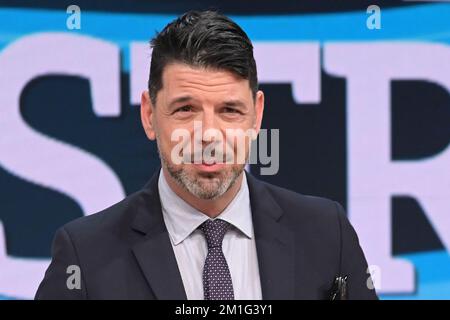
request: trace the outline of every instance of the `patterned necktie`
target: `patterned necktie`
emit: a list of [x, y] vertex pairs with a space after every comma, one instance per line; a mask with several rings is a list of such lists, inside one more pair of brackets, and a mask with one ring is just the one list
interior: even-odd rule
[[234, 295], [231, 275], [224, 255], [222, 249], [222, 241], [230, 225], [227, 221], [219, 219], [207, 220], [198, 228], [204, 232], [207, 241], [208, 251], [203, 270], [203, 276], [204, 296], [205, 300], [234, 300]]

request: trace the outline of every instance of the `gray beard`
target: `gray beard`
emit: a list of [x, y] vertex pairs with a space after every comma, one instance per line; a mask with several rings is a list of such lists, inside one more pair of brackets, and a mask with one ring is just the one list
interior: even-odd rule
[[163, 166], [179, 186], [198, 198], [206, 200], [213, 200], [219, 198], [233, 186], [240, 175], [244, 170], [245, 165], [238, 167], [233, 167], [231, 172], [226, 174], [226, 176], [222, 179], [216, 176], [212, 173], [205, 173], [204, 178], [191, 177], [183, 168], [177, 169], [173, 166], [170, 163], [163, 155], [158, 146], [158, 152]]

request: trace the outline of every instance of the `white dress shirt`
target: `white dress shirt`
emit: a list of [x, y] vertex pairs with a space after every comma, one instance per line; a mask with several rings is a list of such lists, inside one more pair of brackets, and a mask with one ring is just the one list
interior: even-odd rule
[[[208, 250], [206, 240], [202, 231], [197, 228], [210, 217], [194, 208], [174, 193], [168, 184], [161, 169], [158, 185], [164, 221], [169, 234], [186, 294], [189, 300], [204, 300], [202, 273]], [[261, 300], [262, 296], [251, 210], [248, 186], [245, 174], [244, 173], [241, 187], [232, 201], [217, 218], [223, 219], [231, 224], [223, 240], [222, 248], [231, 274], [235, 300]]]

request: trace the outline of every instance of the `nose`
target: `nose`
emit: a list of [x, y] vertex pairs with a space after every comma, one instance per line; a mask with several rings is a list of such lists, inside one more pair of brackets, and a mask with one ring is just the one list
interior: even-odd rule
[[213, 141], [217, 141], [219, 137], [217, 136], [220, 132], [220, 127], [215, 113], [213, 108], [209, 108], [205, 110], [204, 110], [202, 118], [202, 142], [205, 143], [209, 143]]

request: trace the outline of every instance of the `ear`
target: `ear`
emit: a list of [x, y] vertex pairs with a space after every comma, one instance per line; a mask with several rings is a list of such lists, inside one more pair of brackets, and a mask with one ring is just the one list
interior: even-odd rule
[[145, 132], [147, 136], [150, 140], [155, 140], [156, 136], [156, 135], [153, 124], [154, 107], [149, 96], [149, 94], [148, 90], [146, 90], [142, 93], [141, 98], [141, 121]]
[[258, 135], [261, 127], [263, 115], [264, 107], [264, 93], [260, 90], [256, 92], [255, 103], [255, 111], [256, 115], [254, 124], [253, 128], [256, 132], [256, 136]]

